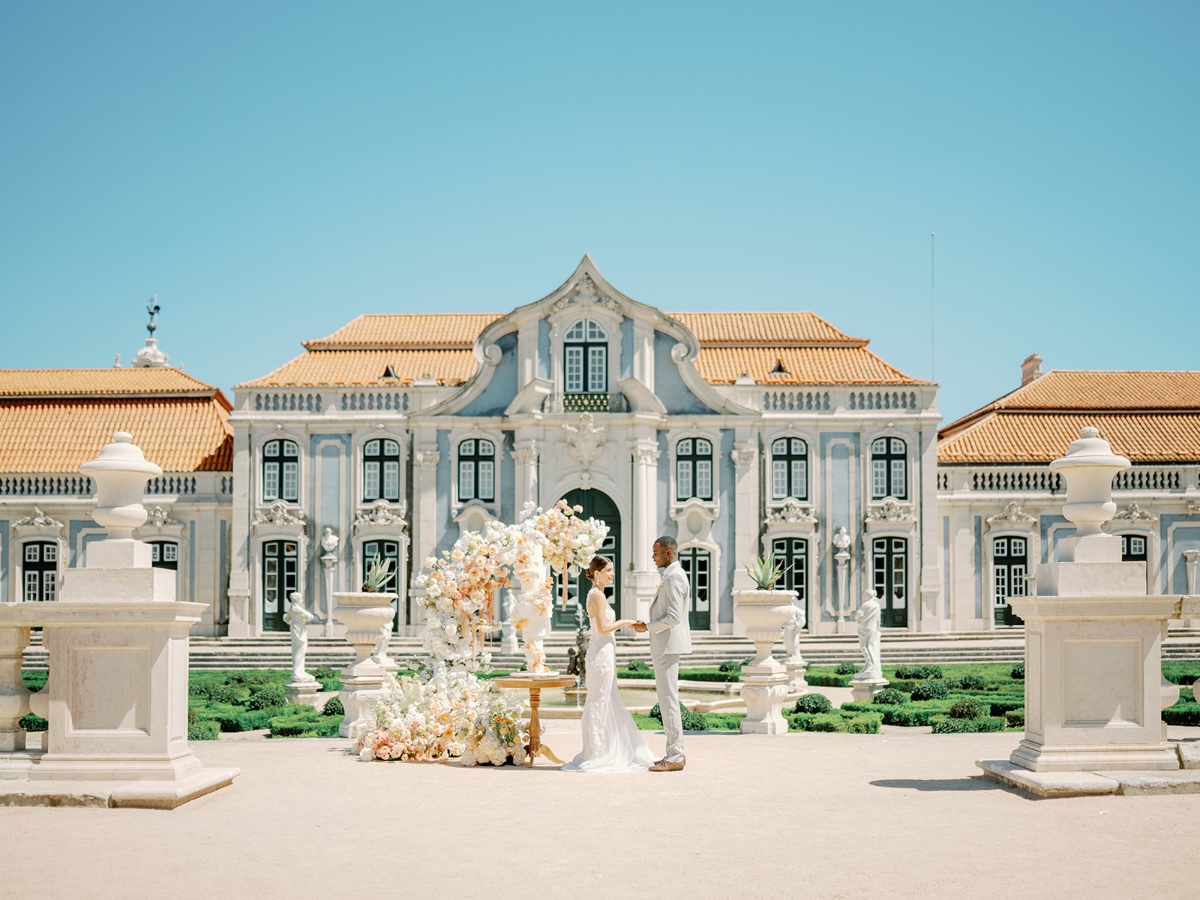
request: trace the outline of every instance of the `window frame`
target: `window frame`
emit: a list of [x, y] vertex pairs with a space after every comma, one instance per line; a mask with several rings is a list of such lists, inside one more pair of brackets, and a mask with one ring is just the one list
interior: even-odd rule
[[[714, 500], [715, 477], [714, 442], [706, 436], [685, 436], [676, 440], [674, 446], [675, 499], [677, 503], [685, 503], [694, 498], [708, 503]], [[707, 462], [707, 492], [700, 491], [702, 465]], [[707, 452], [700, 451], [698, 447], [701, 442], [708, 446]], [[687, 450], [682, 449], [686, 443]]]
[[[472, 502], [481, 503], [491, 509], [498, 505], [500, 494], [501, 455], [503, 451], [503, 442], [494, 435], [478, 432], [470, 432], [457, 437], [453, 445], [453, 490], [457, 508]], [[480, 487], [480, 475], [484, 463], [490, 463], [491, 496], [483, 496]], [[470, 465], [471, 487], [469, 493], [463, 490], [464, 465]], [[491, 455], [479, 453], [481, 442], [492, 445]], [[463, 453], [463, 447], [471, 443], [471, 452]]]
[[[261, 502], [266, 505], [280, 501], [298, 505], [301, 492], [301, 463], [300, 442], [293, 438], [284, 436], [273, 436], [262, 445], [259, 473]], [[289, 474], [291, 475], [293, 496], [287, 496]], [[289, 455], [285, 452], [290, 447], [295, 449], [294, 455]], [[273, 482], [273, 497], [269, 488]], [[288, 466], [295, 466], [289, 472]], [[275, 452], [270, 452], [272, 448], [276, 448]]]
[[[769, 444], [769, 461], [768, 476], [772, 504], [781, 504], [790, 497], [801, 502], [809, 502], [809, 482], [811, 478], [811, 469], [808, 439], [790, 433], [773, 437]], [[783, 478], [785, 492], [781, 495], [775, 490], [780, 471], [778, 467], [779, 462], [784, 463]], [[802, 465], [802, 492], [796, 492], [796, 464]], [[777, 454], [776, 447], [781, 442], [786, 442], [785, 454]], [[796, 452], [795, 446], [798, 442], [803, 448], [803, 452]]]
[[[608, 330], [601, 326], [595, 319], [585, 316], [572, 323], [565, 331], [562, 342], [563, 394], [609, 394], [610, 373], [609, 368], [610, 340]], [[573, 391], [571, 381], [572, 365], [571, 360], [572, 351], [578, 351], [578, 389]], [[573, 337], [572, 333], [577, 329], [582, 329], [582, 337]], [[592, 381], [594, 374], [599, 376], [599, 382]]]
[[[871, 501], [878, 501], [891, 497], [897, 500], [909, 500], [908, 488], [910, 469], [908, 454], [909, 443], [906, 439], [892, 435], [881, 435], [870, 439], [870, 464], [868, 474]], [[880, 441], [884, 442], [883, 452], [876, 450]], [[897, 443], [901, 449], [896, 451]]]
[[[404, 444], [398, 437], [387, 435], [373, 435], [363, 441], [360, 455], [361, 461], [360, 469], [362, 481], [360, 495], [364, 504], [370, 504], [382, 499], [390, 503], [398, 503], [402, 498], [403, 484], [401, 476], [404, 460]], [[394, 480], [394, 490], [389, 493], [389, 474]], [[388, 452], [387, 445], [392, 443], [396, 448], [394, 453]], [[378, 449], [372, 452], [372, 445], [378, 444]], [[374, 496], [372, 496], [372, 480], [374, 480]], [[376, 467], [372, 478], [372, 466]], [[393, 467], [390, 473], [388, 466]]]

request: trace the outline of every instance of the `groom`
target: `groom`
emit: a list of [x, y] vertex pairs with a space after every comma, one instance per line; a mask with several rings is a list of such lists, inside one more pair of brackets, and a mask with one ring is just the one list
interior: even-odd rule
[[651, 772], [680, 771], [685, 765], [682, 738], [682, 724], [679, 703], [678, 676], [680, 655], [691, 651], [688, 611], [689, 585], [687, 576], [677, 559], [677, 542], [669, 536], [661, 536], [654, 542], [652, 556], [660, 571], [662, 579], [650, 608], [649, 623], [638, 620], [633, 627], [636, 632], [649, 632], [658, 700], [667, 741], [665, 757], [649, 767]]

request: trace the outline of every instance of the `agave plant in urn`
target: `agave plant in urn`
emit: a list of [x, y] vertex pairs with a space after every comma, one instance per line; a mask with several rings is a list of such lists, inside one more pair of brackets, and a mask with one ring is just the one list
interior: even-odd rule
[[747, 706], [747, 716], [740, 726], [743, 733], [781, 734], [788, 730], [781, 713], [782, 703], [786, 695], [786, 667], [772, 657], [773, 644], [781, 638], [783, 625], [791, 619], [796, 592], [775, 589], [783, 573], [782, 563], [777, 563], [772, 554], [767, 554], [745, 568], [756, 589], [733, 592], [735, 614], [746, 626], [746, 637], [754, 643], [756, 654], [751, 663], [743, 667], [742, 696]]
[[340, 695], [345, 712], [345, 718], [339, 728], [339, 736], [348, 736], [349, 725], [358, 718], [364, 702], [381, 691], [384, 672], [397, 669], [396, 665], [386, 652], [395, 612], [396, 594], [386, 589], [392, 577], [392, 560], [376, 556], [364, 576], [359, 592], [334, 592], [336, 605], [333, 616], [346, 627], [345, 638], [355, 651], [355, 659], [342, 673], [343, 689]]

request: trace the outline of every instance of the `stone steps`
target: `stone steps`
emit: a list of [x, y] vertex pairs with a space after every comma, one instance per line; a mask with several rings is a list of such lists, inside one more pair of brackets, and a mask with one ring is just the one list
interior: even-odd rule
[[[885, 633], [882, 643], [882, 656], [885, 664], [1012, 664], [1023, 660], [1024, 634], [1020, 628], [1001, 631], [935, 634]], [[198, 670], [262, 668], [285, 669], [291, 666], [290, 637], [286, 634], [271, 634], [256, 638], [223, 638], [197, 637], [190, 640], [190, 667]], [[744, 659], [752, 654], [752, 645], [742, 637], [704, 635], [693, 637], [693, 652], [682, 659], [683, 668], [715, 666], [728, 659]], [[807, 635], [800, 646], [809, 665], [835, 665], [842, 662], [860, 662], [857, 635]], [[353, 651], [342, 638], [310, 637], [306, 663], [309, 668], [325, 665], [341, 669], [353, 660]], [[1200, 629], [1174, 629], [1164, 644], [1163, 659], [1172, 660], [1200, 659]], [[419, 637], [395, 636], [389, 644], [389, 653], [405, 665], [426, 657]], [[622, 637], [616, 645], [618, 663], [651, 659], [646, 639]], [[544, 643], [553, 668], [564, 668], [574, 638], [568, 633], [556, 633]], [[24, 668], [45, 669], [47, 655], [41, 644], [41, 633], [35, 633], [25, 654]], [[522, 655], [497, 653], [494, 642], [492, 663], [495, 668], [518, 669], [523, 663]], [[777, 655], [782, 655], [782, 644], [776, 644]]]

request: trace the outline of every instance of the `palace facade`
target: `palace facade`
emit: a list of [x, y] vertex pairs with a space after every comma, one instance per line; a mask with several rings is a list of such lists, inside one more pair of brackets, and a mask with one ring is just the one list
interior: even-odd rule
[[[94, 488], [78, 467], [123, 429], [165, 473], [147, 487], [148, 522], [137, 534], [154, 545], [155, 564], [177, 571], [178, 594], [208, 607], [196, 634], [248, 636], [282, 630], [286, 596], [298, 590], [321, 621], [330, 616], [336, 591], [357, 589], [372, 558], [395, 560], [396, 631], [417, 633], [424, 621], [413, 583], [427, 559], [490, 520], [516, 521], [526, 503], [548, 506], [564, 498], [611, 526], [607, 547], [620, 572], [611, 597], [619, 616], [645, 617], [659, 579], [649, 552], [658, 534], [675, 535], [692, 584], [689, 621], [698, 634], [738, 634], [731, 594], [749, 586], [745, 564], [770, 552], [785, 563], [784, 586], [797, 592], [812, 634], [855, 630], [853, 615], [867, 590], [882, 598], [884, 627], [914, 631], [983, 630], [1018, 625], [1007, 599], [1036, 589], [1036, 569], [1074, 529], [1062, 514], [1062, 486], [1048, 466], [1090, 424], [1134, 465], [1115, 479], [1116, 519], [1126, 560], [1145, 560], [1149, 593], [1196, 593], [1200, 538], [1200, 372], [1048, 371], [1030, 356], [1019, 388], [938, 431], [936, 385], [899, 372], [854, 338], [812, 312], [667, 313], [618, 292], [588, 257], [549, 295], [503, 314], [363, 314], [268, 374], [235, 387], [232, 405], [222, 392], [168, 365], [152, 334], [129, 369], [0, 370], [0, 597], [9, 602], [54, 600], [66, 565], [81, 565], [101, 529], [90, 519]], [[555, 628], [574, 628], [574, 611], [555, 613]]]

